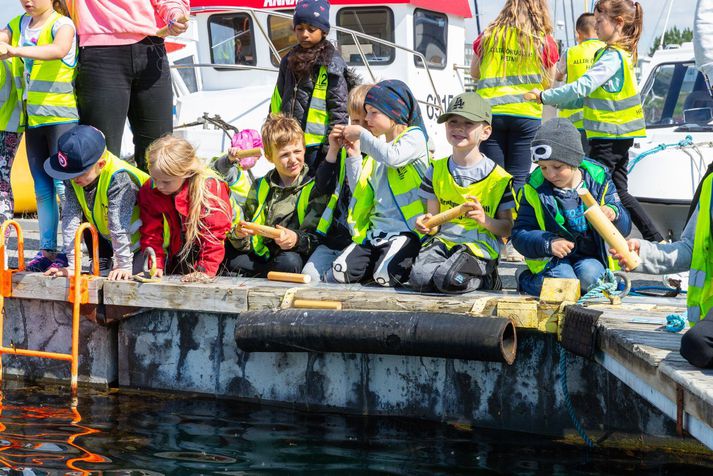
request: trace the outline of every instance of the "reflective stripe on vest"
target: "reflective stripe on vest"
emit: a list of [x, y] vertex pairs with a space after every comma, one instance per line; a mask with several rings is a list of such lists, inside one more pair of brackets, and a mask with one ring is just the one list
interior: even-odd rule
[[624, 76], [621, 90], [617, 92], [609, 92], [604, 87], [607, 83], [594, 90], [584, 101], [584, 126], [588, 139], [595, 138], [633, 138], [646, 136], [646, 126], [630, 54], [616, 46], [611, 46], [597, 54], [595, 61], [608, 49], [613, 49], [618, 53], [621, 59]]
[[[27, 127], [35, 127], [53, 124], [78, 122], [78, 114], [73, 84], [76, 70], [74, 65], [66, 65], [62, 60], [34, 60], [27, 90]], [[63, 16], [54, 11], [38, 35], [37, 46], [49, 45], [53, 43], [54, 39], [52, 31], [53, 25]], [[12, 31], [12, 46], [19, 46], [21, 35], [20, 30], [24, 14], [13, 19], [9, 24]], [[13, 75], [23, 81], [24, 65], [22, 61], [16, 61], [14, 67]], [[19, 90], [18, 99], [22, 101], [23, 92]]]
[[327, 205], [319, 221], [317, 228], [317, 233], [324, 236], [328, 231], [331, 226], [340, 195], [344, 187], [346, 174], [346, 150], [342, 148], [340, 156], [340, 160], [338, 180], [334, 191], [331, 196]]
[[[424, 172], [419, 162], [415, 161], [399, 168], [387, 167], [387, 178], [389, 189], [400, 211], [401, 216], [408, 228], [422, 238], [421, 234], [415, 231], [415, 224], [417, 217], [425, 213], [424, 205], [418, 194]], [[374, 190], [370, 182], [376, 166], [374, 158], [368, 157], [363, 161], [362, 170], [350, 204], [347, 222], [351, 232], [353, 241], [359, 244], [363, 243], [371, 226], [371, 218], [375, 203], [375, 197]], [[394, 139], [393, 144], [397, 143], [408, 131], [419, 128], [413, 126], [406, 129]]]
[[24, 122], [22, 119], [22, 111], [15, 86], [15, 82], [13, 77], [12, 62], [20, 60], [16, 58], [0, 61], [0, 131], [15, 132], [21, 132], [24, 127]]
[[[265, 225], [267, 217], [266, 209], [266, 202], [271, 187], [267, 176], [259, 179], [257, 187], [257, 207], [251, 221], [256, 224]], [[309, 183], [303, 186], [298, 193], [296, 205], [296, 210], [298, 217], [298, 223], [301, 225], [304, 221], [309, 203], [309, 199], [314, 185], [314, 180], [310, 179]], [[269, 259], [269, 248], [265, 245], [263, 236], [256, 235], [251, 236], [251, 243], [253, 251], [259, 256], [263, 256]]]
[[[484, 178], [466, 187], [458, 186], [448, 168], [449, 158], [433, 161], [433, 191], [439, 202], [441, 212], [467, 202], [466, 195], [476, 196], [482, 205], [487, 216], [494, 218], [499, 204], [505, 191], [511, 186], [512, 176], [499, 166], [495, 165], [492, 171]], [[445, 244], [449, 249], [458, 244], [464, 244], [476, 257], [493, 260], [498, 258], [502, 241], [488, 230], [473, 219], [464, 217], [459, 217], [442, 225], [436, 238]]]
[[481, 96], [489, 101], [492, 107], [492, 113], [537, 118], [542, 118], [543, 105], [533, 102], [525, 101], [523, 95], [533, 88], [544, 89], [542, 74], [542, 62], [539, 53], [533, 44], [529, 44], [525, 51], [518, 41], [519, 31], [515, 28], [499, 28], [494, 30], [488, 38], [483, 41], [482, 45], [483, 51], [480, 66], [480, 77], [477, 87], [477, 91]]
[[[132, 181], [140, 188], [149, 179], [149, 175], [105, 150], [102, 158], [106, 159], [106, 163], [100, 173], [96, 189], [93, 207], [90, 211], [83, 188], [78, 185], [72, 179], [71, 184], [87, 221], [96, 227], [97, 231], [107, 240], [111, 241], [108, 216], [109, 208], [109, 201], [108, 192], [113, 176], [120, 171], [127, 171]], [[138, 250], [140, 237], [139, 231], [141, 224], [138, 204], [135, 204], [132, 212], [129, 230], [131, 237], [131, 252]]]
[[706, 317], [713, 305], [713, 253], [711, 253], [711, 205], [711, 194], [713, 190], [713, 175], [709, 175], [702, 184], [699, 202], [698, 216], [695, 230], [693, 251], [687, 291], [687, 318], [691, 325], [695, 325], [699, 321]]
[[[319, 69], [312, 93], [307, 114], [304, 130], [305, 147], [320, 145], [325, 142], [326, 137], [329, 124], [329, 115], [327, 107], [328, 72], [326, 66], [322, 65]], [[282, 99], [276, 86], [271, 99], [271, 113], [276, 114], [282, 112]]]
[[251, 183], [247, 173], [238, 167], [236, 166], [235, 168], [238, 174], [237, 178], [232, 183], [228, 183], [232, 198], [238, 205], [242, 206], [246, 201], [251, 185]]
[[[567, 84], [575, 81], [585, 74], [592, 65], [597, 51], [607, 46], [605, 43], [597, 39], [588, 39], [577, 45], [571, 47], [567, 50], [566, 79]], [[564, 118], [568, 118], [578, 130], [584, 130], [583, 113], [583, 108], [576, 108], [574, 109], [559, 109], [558, 116]]]

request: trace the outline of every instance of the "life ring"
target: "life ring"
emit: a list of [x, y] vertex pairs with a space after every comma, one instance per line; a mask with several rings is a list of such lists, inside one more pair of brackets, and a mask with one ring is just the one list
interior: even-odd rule
[[25, 138], [24, 134], [17, 150], [11, 172], [11, 183], [14, 199], [14, 211], [16, 214], [23, 213], [34, 213], [37, 209], [34, 188], [34, 184], [28, 164], [25, 145]]

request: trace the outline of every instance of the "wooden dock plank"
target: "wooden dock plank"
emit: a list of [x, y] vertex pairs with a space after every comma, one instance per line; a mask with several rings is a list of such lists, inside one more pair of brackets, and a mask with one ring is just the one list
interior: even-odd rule
[[[70, 283], [68, 279], [63, 277], [47, 277], [40, 273], [20, 272], [13, 273], [12, 280], [13, 285], [12, 296], [16, 298], [32, 299], [36, 299], [48, 301], [68, 301], [68, 297], [70, 288]], [[97, 304], [101, 303], [101, 292], [103, 285], [104, 279], [99, 278], [89, 280], [88, 292], [89, 304]]]

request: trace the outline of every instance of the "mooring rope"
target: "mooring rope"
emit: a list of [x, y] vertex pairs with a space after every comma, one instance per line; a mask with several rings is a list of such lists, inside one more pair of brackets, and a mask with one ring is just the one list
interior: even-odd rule
[[665, 330], [670, 332], [677, 333], [681, 331], [685, 328], [686, 324], [686, 320], [683, 315], [679, 314], [670, 314], [666, 317], [667, 323]]
[[671, 147], [688, 147], [693, 145], [693, 139], [691, 135], [687, 135], [684, 139], [675, 143], [665, 144], [660, 144], [655, 147], [645, 151], [637, 155], [631, 162], [628, 167], [628, 172], [630, 173], [638, 163], [646, 157], [654, 154], [664, 150]]

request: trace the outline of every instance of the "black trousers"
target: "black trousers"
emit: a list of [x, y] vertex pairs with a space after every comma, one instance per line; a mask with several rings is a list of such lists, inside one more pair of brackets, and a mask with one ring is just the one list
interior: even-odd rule
[[633, 143], [633, 139], [589, 139], [590, 146], [589, 157], [608, 167], [611, 172], [613, 181], [622, 203], [629, 213], [633, 222], [645, 240], [655, 242], [663, 241], [663, 236], [656, 228], [652, 221], [636, 198], [628, 192], [628, 165], [629, 159], [628, 152]]
[[273, 255], [267, 260], [252, 253], [238, 254], [233, 250], [228, 256], [228, 249], [233, 247], [226, 245], [226, 263], [229, 271], [239, 273], [243, 276], [250, 277], [266, 277], [268, 272], [272, 271], [276, 271], [292, 273], [301, 273], [305, 261], [302, 256], [298, 253], [290, 251], [283, 251]]
[[700, 321], [683, 335], [681, 343], [680, 353], [688, 362], [697, 367], [702, 368], [713, 368], [713, 315]]
[[168, 60], [162, 38], [146, 37], [142, 41], [130, 45], [110, 46], [92, 46], [80, 48], [79, 65], [76, 87], [80, 120], [82, 124], [92, 125], [104, 133], [109, 151], [119, 156], [124, 128], [127, 116], [131, 127], [135, 149], [135, 162], [146, 171], [145, 151], [149, 144], [161, 136], [172, 132], [172, 119], [173, 97]]

